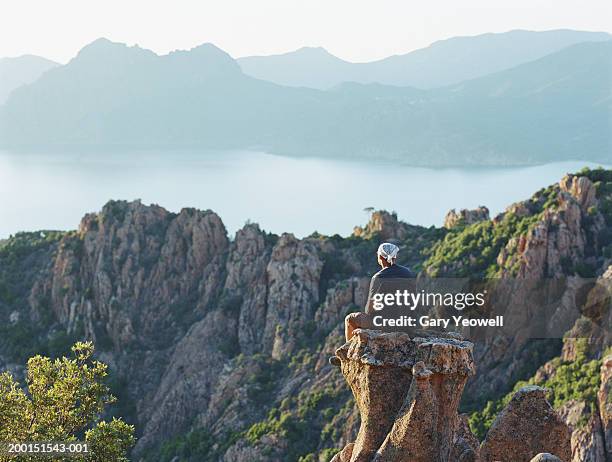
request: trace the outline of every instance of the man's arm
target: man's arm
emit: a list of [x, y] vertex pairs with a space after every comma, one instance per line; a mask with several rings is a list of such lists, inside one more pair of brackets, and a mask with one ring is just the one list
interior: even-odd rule
[[375, 312], [373, 304], [374, 304], [374, 295], [379, 292], [381, 284], [380, 280], [377, 273], [371, 279], [368, 295], [364, 311], [368, 314], [372, 314]]

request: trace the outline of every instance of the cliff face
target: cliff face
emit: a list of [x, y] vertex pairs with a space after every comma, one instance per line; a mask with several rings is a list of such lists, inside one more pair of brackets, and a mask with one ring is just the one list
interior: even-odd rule
[[[521, 310], [514, 310], [509, 320], [514, 327], [515, 335], [508, 337], [492, 336], [476, 345], [474, 355], [483, 372], [467, 385], [470, 393], [498, 389], [505, 383], [515, 383], [517, 370], [523, 368], [530, 356], [548, 348], [551, 343], [542, 341], [538, 346], [529, 346], [525, 333], [530, 329], [533, 318], [530, 314], [542, 309], [541, 282], [555, 280], [560, 282], [550, 289], [555, 291], [558, 305], [546, 307], [550, 317], [547, 321], [548, 334], [541, 337], [561, 336], [574, 327], [574, 323], [581, 315], [573, 301], [582, 297], [588, 281], [605, 271], [612, 261], [604, 249], [609, 243], [609, 230], [612, 223], [606, 208], [609, 200], [609, 195], [597, 199], [595, 182], [586, 177], [568, 175], [555, 185], [535, 196], [529, 201], [512, 205], [507, 211], [491, 221], [492, 233], [506, 228], [509, 223], [519, 223], [515, 227], [521, 230], [509, 236], [495, 258], [488, 276], [498, 278], [518, 278], [520, 282], [517, 287], [509, 286], [504, 297], [509, 306], [520, 306]], [[609, 338], [601, 338], [596, 349], [600, 352], [610, 342]], [[600, 330], [600, 334], [605, 336], [606, 329]], [[532, 349], [528, 354], [526, 348]], [[574, 332], [581, 337], [582, 333]]]
[[[605, 228], [603, 215], [595, 213], [597, 202], [595, 185], [588, 178], [566, 175], [552, 192], [555, 196], [555, 207], [547, 208], [543, 211], [528, 232], [510, 241], [498, 256], [497, 262], [507, 275], [512, 267], [519, 277], [527, 279], [539, 279], [545, 277], [558, 277], [567, 274], [567, 265], [573, 265], [579, 262], [594, 264], [595, 254], [587, 255], [587, 251], [598, 246], [599, 233]], [[532, 215], [527, 209], [519, 205], [509, 210], [524, 216]]]
[[181, 332], [180, 320], [191, 312], [203, 312], [218, 293], [224, 270], [226, 256], [229, 244], [224, 226], [216, 213], [184, 209], [176, 216], [157, 206], [145, 206], [138, 202], [130, 203], [113, 202], [106, 205], [100, 214], [85, 216], [77, 233], [61, 240], [50, 278], [39, 281], [34, 287], [30, 298], [34, 313], [39, 307], [37, 301], [49, 296], [52, 308], [60, 322], [71, 331], [82, 329], [85, 335], [98, 342], [106, 340], [111, 342], [114, 349], [123, 350], [137, 345], [150, 349], [159, 349], [174, 343]]
[[[264, 232], [256, 225], [247, 225], [230, 240], [220, 218], [214, 212], [185, 209], [176, 214], [137, 202], [109, 202], [100, 213], [85, 216], [77, 232], [66, 233], [16, 262], [27, 275], [20, 283], [8, 281], [20, 290], [18, 296], [4, 297], [0, 283], [0, 317], [12, 327], [35, 323], [49, 330], [37, 333], [45, 343], [58, 331], [72, 338], [94, 338], [100, 356], [116, 372], [120, 401], [130, 405], [126, 415], [137, 427], [139, 438], [134, 458], [166, 461], [153, 449], [165, 444], [171, 453], [191, 438], [200, 441], [199, 460], [242, 461], [328, 461], [336, 448], [347, 447], [343, 453], [387, 456], [406, 452], [424, 460], [432, 456], [426, 447], [406, 447], [404, 436], [436, 420], [429, 437], [440, 438], [442, 455], [467, 461], [481, 453], [463, 417], [455, 417], [464, 385], [467, 397], [499, 397], [519, 379], [525, 379], [558, 351], [532, 359], [537, 348], [520, 338], [490, 338], [471, 347], [459, 339], [440, 339], [428, 346], [424, 339], [393, 343], [398, 350], [392, 380], [377, 376], [378, 365], [377, 346], [389, 341], [371, 335], [357, 339], [353, 349], [345, 349], [342, 370], [349, 380], [350, 390], [341, 374], [326, 362], [342, 342], [342, 320], [346, 314], [363, 308], [371, 274], [376, 271], [374, 255], [380, 240], [393, 240], [401, 244], [400, 262], [418, 270], [436, 265], [436, 246], [452, 245], [454, 237], [485, 229], [478, 242], [490, 242], [492, 251], [475, 247], [461, 252], [439, 250], [450, 259], [443, 262], [448, 273], [475, 269], [476, 259], [486, 254], [500, 275], [524, 278], [573, 274], [586, 268], [601, 279], [611, 262], [607, 252], [611, 226], [597, 179], [571, 175], [536, 199], [514, 205], [504, 216], [446, 230], [427, 229], [401, 223], [392, 213], [376, 212], [369, 224], [348, 238], [314, 236], [298, 240], [288, 233], [278, 237]], [[611, 338], [603, 326], [609, 317], [604, 293], [594, 296], [580, 323], [560, 309], [559, 324], [593, 340], [587, 357], [598, 359]], [[403, 383], [396, 406], [399, 417], [389, 417], [387, 428], [370, 431], [364, 397], [375, 384], [371, 379], [381, 379], [391, 387]], [[610, 413], [604, 397], [598, 399], [596, 427], [572, 426], [570, 417], [562, 414], [574, 432], [572, 447], [602, 447], [610, 455]], [[0, 337], [0, 367], [15, 370], [18, 362]], [[504, 230], [511, 218], [529, 224], [498, 236], [494, 230]], [[602, 371], [600, 394], [609, 396], [609, 375]], [[563, 360], [572, 361], [572, 342], [566, 342]], [[0, 277], [7, 261], [0, 246]], [[563, 458], [558, 449], [534, 448]], [[471, 355], [480, 367], [472, 376]], [[440, 348], [439, 363], [430, 352]], [[572, 283], [563, 289], [572, 295]], [[582, 444], [591, 436], [594, 443]]]
[[[135, 403], [141, 435], [137, 453], [174, 434], [187, 431], [194, 423], [217, 428], [220, 435], [232, 430], [242, 431], [265, 413], [265, 407], [251, 395], [264, 393], [246, 389], [253, 375], [265, 375], [266, 365], [252, 355], [263, 355], [275, 364], [286, 364], [315, 337], [324, 340], [351, 308], [364, 305], [369, 281], [365, 271], [363, 250], [341, 247], [329, 239], [309, 238], [300, 240], [289, 234], [274, 236], [261, 231], [257, 225], [246, 225], [231, 242], [219, 217], [212, 212], [189, 209], [173, 214], [157, 206], [145, 206], [138, 202], [109, 202], [99, 214], [86, 215], [76, 233], [69, 234], [58, 242], [52, 264], [34, 283], [29, 297], [31, 318], [38, 319], [48, 316], [48, 310], [69, 333], [94, 339], [102, 356], [128, 383], [128, 398]], [[275, 386], [291, 380], [284, 371], [269, 380]], [[365, 277], [345, 277], [334, 272], [331, 265], [348, 269], [347, 273]], [[371, 260], [376, 243], [363, 242], [369, 250], [367, 260]], [[240, 408], [227, 397], [228, 392], [246, 407]], [[294, 387], [301, 388], [302, 376]]]

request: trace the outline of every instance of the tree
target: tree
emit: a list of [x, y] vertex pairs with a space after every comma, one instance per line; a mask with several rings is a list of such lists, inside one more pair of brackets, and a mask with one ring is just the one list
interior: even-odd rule
[[[103, 380], [107, 375], [107, 365], [91, 359], [95, 348], [91, 342], [77, 342], [72, 348], [72, 357], [52, 360], [38, 355], [29, 359], [27, 365], [27, 392], [23, 390], [8, 371], [0, 374], [0, 442], [6, 451], [6, 443], [41, 442], [73, 442], [82, 441], [87, 443], [88, 454], [71, 456], [61, 460], [92, 462], [123, 462], [128, 460], [126, 454], [135, 442], [134, 427], [114, 418], [109, 422], [99, 420], [104, 408], [116, 400]], [[41, 460], [40, 456], [26, 455], [15, 458], [0, 454], [0, 461], [28, 461]]]

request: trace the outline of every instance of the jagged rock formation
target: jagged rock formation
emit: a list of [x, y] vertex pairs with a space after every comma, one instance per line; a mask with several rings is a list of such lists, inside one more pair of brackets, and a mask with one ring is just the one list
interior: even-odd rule
[[[500, 267], [507, 268], [518, 266], [517, 275], [524, 278], [559, 277], [565, 273], [564, 263], [578, 261], [584, 258], [588, 240], [584, 223], [589, 215], [591, 208], [596, 205], [595, 186], [588, 178], [567, 175], [560, 181], [557, 196], [558, 207], [546, 209], [535, 225], [531, 227], [527, 233], [510, 241], [499, 255], [497, 261]], [[595, 217], [594, 223], [590, 225], [592, 234], [596, 236], [603, 227], [603, 220], [599, 217]], [[524, 216], [530, 212], [523, 211]]]
[[[292, 234], [274, 236], [261, 231], [257, 225], [245, 225], [231, 242], [219, 217], [214, 212], [185, 209], [176, 214], [137, 202], [109, 202], [99, 214], [86, 215], [77, 232], [66, 235], [58, 244], [52, 266], [34, 282], [29, 298], [31, 318], [38, 319], [48, 316], [49, 308], [69, 333], [93, 339], [107, 362], [121, 375], [129, 378], [129, 396], [134, 400], [141, 425], [137, 451], [154, 445], [162, 438], [185, 430], [194, 421], [205, 427], [215, 426], [220, 438], [230, 430], [243, 430], [262, 413], [249, 396], [237, 396], [234, 403], [257, 409], [250, 415], [236, 416], [244, 412], [232, 407], [224, 394], [234, 386], [239, 388], [254, 374], [265, 374], [257, 361], [245, 360], [229, 377], [222, 373], [236, 355], [264, 354], [276, 361], [288, 361], [314, 334], [326, 336], [334, 330], [350, 308], [364, 305], [369, 281], [366, 277], [343, 277], [329, 272], [331, 262], [347, 270], [348, 274], [365, 274], [362, 257], [349, 249], [338, 249], [331, 241], [317, 238], [296, 239]], [[375, 246], [374, 242], [367, 262], [373, 268], [372, 256]], [[302, 374], [295, 386], [300, 386], [307, 377]]]
[[351, 388], [361, 415], [361, 426], [356, 439], [335, 456], [332, 462], [355, 462], [508, 461], [551, 460], [543, 451], [556, 454], [563, 460], [570, 460], [571, 454], [569, 428], [546, 401], [545, 390], [539, 387], [526, 387], [518, 391], [494, 423], [481, 446], [471, 433], [464, 417], [460, 417], [457, 412], [463, 389], [469, 375], [475, 372], [472, 354], [473, 345], [454, 336], [446, 338], [423, 333], [413, 338], [403, 333], [384, 333], [359, 329], [354, 337], [335, 352], [341, 361], [342, 372]]
[[[612, 438], [610, 432], [610, 356], [601, 359], [600, 386], [596, 399], [572, 399], [564, 403], [558, 410], [559, 414], [571, 430], [571, 448], [572, 456], [568, 460], [574, 462], [608, 460], [611, 454], [610, 449]], [[560, 358], [565, 364], [586, 362], [585, 354], [595, 359], [611, 345], [610, 332], [610, 319], [612, 308], [612, 268], [608, 268], [588, 293], [580, 315], [573, 326], [566, 334]], [[535, 376], [536, 384], [556, 376], [559, 366], [558, 362], [553, 361], [547, 363], [540, 368]], [[590, 395], [594, 395], [593, 389]]]
[[576, 341], [572, 339], [585, 339], [590, 353], [594, 356], [603, 351], [608, 347], [612, 345], [612, 333], [610, 329], [612, 325], [612, 265], [596, 281], [595, 285], [588, 293], [581, 310], [581, 315], [576, 321], [566, 337], [569, 339], [564, 342], [562, 354], [563, 359], [573, 361], [576, 357]]
[[446, 215], [444, 221], [444, 228], [450, 229], [460, 224], [468, 225], [482, 221], [489, 220], [489, 209], [484, 206], [480, 206], [477, 208], [472, 210], [466, 209], [462, 209], [457, 213], [455, 209], [451, 209]]

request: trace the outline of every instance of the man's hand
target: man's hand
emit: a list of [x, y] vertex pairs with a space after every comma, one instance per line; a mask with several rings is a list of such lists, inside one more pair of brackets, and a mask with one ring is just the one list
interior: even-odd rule
[[349, 313], [345, 318], [345, 336], [347, 342], [353, 337], [355, 329], [368, 328], [370, 319], [370, 317], [368, 314], [361, 312]]

